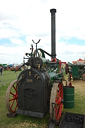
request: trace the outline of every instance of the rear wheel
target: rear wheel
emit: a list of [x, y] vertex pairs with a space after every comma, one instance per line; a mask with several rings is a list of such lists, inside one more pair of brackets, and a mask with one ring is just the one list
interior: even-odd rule
[[[63, 102], [62, 104], [63, 96], [63, 88], [62, 83], [54, 83], [51, 91], [50, 104], [50, 115], [51, 119], [58, 121], [59, 121], [60, 118], [62, 113], [63, 107]], [[53, 108], [54, 106], [54, 110]]]
[[8, 87], [6, 94], [6, 104], [7, 108], [10, 113], [16, 113], [16, 111], [18, 107], [18, 99], [17, 86], [17, 80], [13, 80], [15, 81], [12, 81]]

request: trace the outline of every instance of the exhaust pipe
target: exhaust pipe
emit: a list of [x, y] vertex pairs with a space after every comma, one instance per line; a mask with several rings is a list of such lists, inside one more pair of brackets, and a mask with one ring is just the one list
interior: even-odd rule
[[56, 58], [56, 24], [55, 21], [56, 23], [55, 17], [56, 9], [50, 9], [51, 17], [51, 51], [52, 59]]

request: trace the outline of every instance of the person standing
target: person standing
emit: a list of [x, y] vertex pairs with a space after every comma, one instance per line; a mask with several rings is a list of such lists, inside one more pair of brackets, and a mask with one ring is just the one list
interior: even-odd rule
[[2, 66], [0, 66], [0, 71], [2, 76], [2, 70], [3, 70]]

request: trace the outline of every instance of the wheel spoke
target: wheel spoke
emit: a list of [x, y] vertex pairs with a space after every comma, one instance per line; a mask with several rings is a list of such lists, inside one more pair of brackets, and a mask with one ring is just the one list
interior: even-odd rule
[[55, 115], [57, 120], [59, 120], [61, 116], [62, 110], [62, 104], [60, 104], [60, 106], [59, 104], [55, 110]]
[[58, 85], [59, 89], [59, 92], [57, 89], [57, 95], [55, 101], [56, 105], [55, 110], [55, 114], [56, 120], [59, 120], [61, 116], [62, 110], [63, 105], [62, 105], [61, 101], [63, 98], [63, 87], [62, 83], [59, 83], [59, 87]]
[[59, 98], [60, 96], [60, 90], [57, 95], [58, 95]]
[[15, 97], [13, 97], [13, 98], [8, 101], [16, 100], [15, 99]]
[[60, 108], [58, 104], [57, 108], [55, 108], [56, 113], [56, 117], [57, 117], [59, 112], [59, 108]]
[[13, 84], [13, 87], [17, 93], [17, 90]]
[[12, 94], [14, 97], [14, 95], [11, 91], [10, 94]]
[[15, 100], [14, 100], [11, 105], [10, 107], [11, 109], [13, 105]]

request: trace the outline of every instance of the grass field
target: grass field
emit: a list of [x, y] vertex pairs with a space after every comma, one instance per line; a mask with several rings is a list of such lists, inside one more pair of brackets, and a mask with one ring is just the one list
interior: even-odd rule
[[[7, 88], [9, 85], [11, 81], [15, 80], [20, 72], [20, 71], [16, 73], [13, 71], [3, 71], [3, 82], [0, 82], [0, 128], [47, 128], [47, 124], [49, 119], [49, 115], [46, 115], [46, 117], [42, 119], [34, 118], [22, 115], [18, 115], [17, 117], [13, 118], [9, 118], [6, 116], [7, 112], [5, 100], [7, 98], [5, 97]], [[71, 82], [73, 83], [73, 86], [75, 86], [75, 107], [72, 109], [64, 109], [64, 113], [65, 112], [69, 111], [68, 112], [76, 113], [85, 114], [85, 81], [78, 80], [80, 81], [75, 81]], [[1, 81], [1, 77], [0, 75], [0, 79]]]

